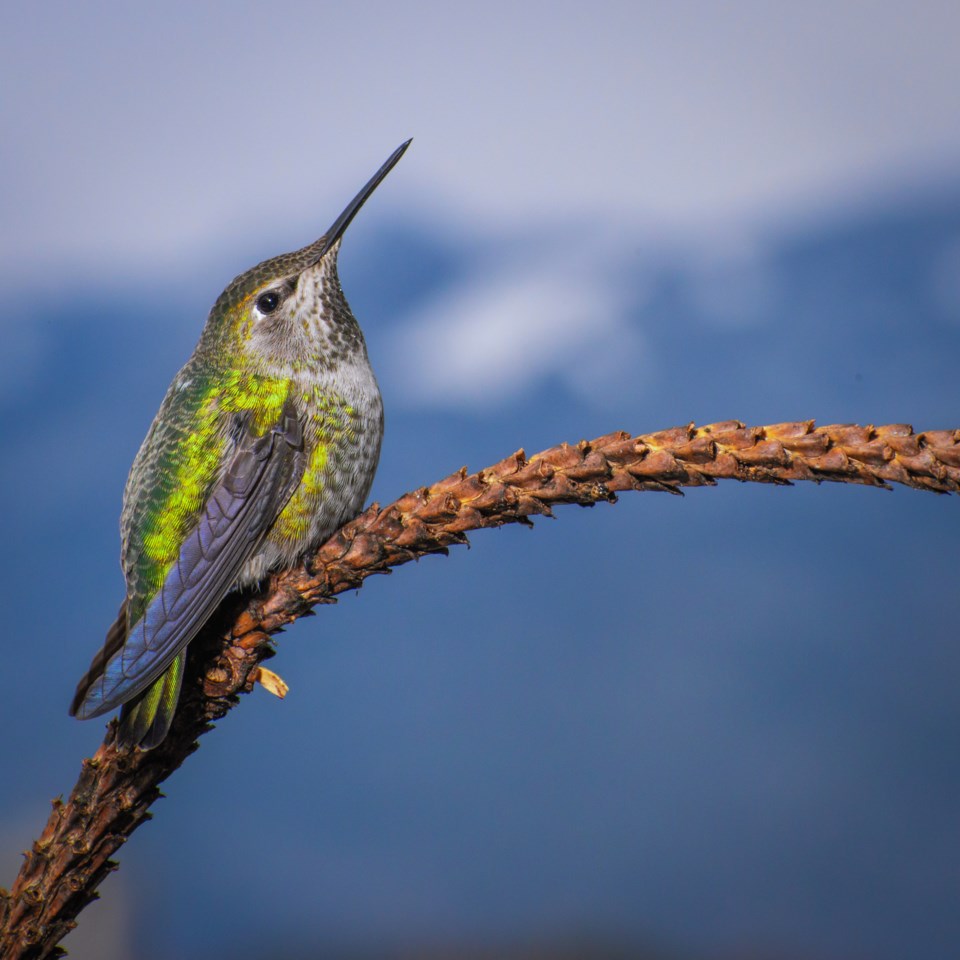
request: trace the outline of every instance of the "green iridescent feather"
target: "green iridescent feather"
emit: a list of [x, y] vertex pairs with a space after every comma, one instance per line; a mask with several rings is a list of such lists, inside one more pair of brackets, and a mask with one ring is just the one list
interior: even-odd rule
[[[209, 364], [189, 363], [173, 384], [137, 458], [144, 468], [132, 471], [126, 497], [130, 509], [122, 518], [122, 560], [128, 585], [127, 622], [132, 627], [141, 618], [175, 564], [187, 534], [197, 522], [209, 493], [220, 476], [230, 438], [231, 425], [237, 415], [247, 416], [250, 430], [259, 436], [275, 422], [291, 389], [289, 380], [261, 376], [236, 369], [212, 370]], [[125, 706], [121, 715], [120, 740], [145, 747], [164, 738], [176, 707], [185, 659], [180, 653], [167, 670], [143, 694]]]

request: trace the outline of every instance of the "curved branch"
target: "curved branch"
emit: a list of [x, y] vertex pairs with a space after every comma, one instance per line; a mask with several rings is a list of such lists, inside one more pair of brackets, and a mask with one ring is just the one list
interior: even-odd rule
[[67, 802], [57, 800], [44, 831], [27, 855], [11, 892], [0, 891], [0, 960], [22, 960], [60, 955], [59, 941], [75, 926], [75, 917], [97, 896], [96, 887], [116, 865], [109, 859], [146, 818], [161, 784], [198, 746], [196, 739], [229, 710], [259, 677], [260, 663], [271, 655], [270, 635], [345, 590], [359, 588], [367, 577], [466, 540], [466, 531], [516, 522], [530, 523], [530, 516], [551, 514], [554, 505], [571, 503], [588, 506], [629, 490], [660, 490], [678, 494], [683, 486], [710, 486], [720, 479], [788, 484], [798, 480], [849, 482], [884, 487], [892, 483], [943, 493], [960, 491], [960, 430], [916, 433], [907, 425], [870, 426], [838, 425], [815, 428], [812, 421], [753, 427], [729, 421], [697, 428], [692, 425], [635, 437], [621, 431], [573, 446], [562, 444], [527, 459], [521, 450], [485, 470], [470, 475], [464, 469], [428, 487], [407, 494], [381, 510], [376, 504], [339, 530], [301, 566], [274, 574], [260, 593], [230, 596], [191, 647], [189, 672], [172, 730], [160, 747], [148, 752], [123, 753], [113, 744], [114, 720], [95, 755], [83, 761], [80, 777]]

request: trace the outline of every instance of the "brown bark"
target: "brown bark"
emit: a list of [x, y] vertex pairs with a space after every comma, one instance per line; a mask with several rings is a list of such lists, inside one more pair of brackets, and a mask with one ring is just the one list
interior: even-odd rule
[[382, 510], [375, 504], [335, 534], [299, 567], [277, 573], [259, 594], [229, 597], [190, 648], [190, 663], [177, 715], [168, 738], [154, 751], [125, 753], [112, 744], [113, 721], [96, 755], [83, 761], [80, 777], [67, 801], [57, 800], [45, 829], [28, 854], [11, 892], [0, 891], [0, 960], [22, 960], [60, 955], [59, 941], [74, 927], [77, 914], [97, 896], [97, 885], [117, 865], [109, 859], [140, 824], [150, 817], [149, 808], [159, 794], [159, 786], [198, 746], [196, 739], [238, 702], [237, 695], [252, 688], [260, 662], [272, 654], [269, 636], [344, 590], [359, 588], [367, 577], [466, 540], [466, 531], [550, 515], [555, 504], [613, 502], [620, 491], [653, 489], [679, 493], [681, 487], [713, 485], [719, 479], [788, 484], [797, 480], [849, 482], [881, 487], [894, 483], [942, 493], [960, 490], [960, 430], [916, 433], [907, 425], [868, 427], [841, 425], [816, 428], [811, 421], [752, 428], [732, 420], [695, 429], [693, 425], [635, 437], [619, 432], [573, 446], [562, 444], [527, 459], [521, 450], [478, 474], [463, 470], [430, 486], [407, 494]]

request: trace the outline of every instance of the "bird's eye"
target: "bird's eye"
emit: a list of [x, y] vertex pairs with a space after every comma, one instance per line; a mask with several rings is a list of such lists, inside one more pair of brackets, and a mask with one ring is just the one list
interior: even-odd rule
[[270, 290], [260, 295], [256, 301], [256, 307], [260, 313], [266, 315], [275, 311], [281, 302], [280, 294], [274, 290]]

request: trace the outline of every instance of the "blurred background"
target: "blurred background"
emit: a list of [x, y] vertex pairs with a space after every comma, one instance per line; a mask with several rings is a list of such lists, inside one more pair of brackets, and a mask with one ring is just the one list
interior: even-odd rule
[[[0, 18], [0, 272], [3, 290], [0, 402], [3, 604], [8, 611], [0, 749], [0, 881], [9, 885], [54, 796], [69, 789], [104, 727], [67, 718], [67, 704], [121, 599], [117, 522], [126, 472], [170, 380], [191, 352], [209, 308], [228, 280], [257, 261], [314, 240], [401, 140], [415, 143], [348, 232], [340, 259], [342, 284], [364, 329], [388, 408], [385, 447], [373, 494], [381, 503], [459, 468], [615, 430], [650, 431], [691, 421], [912, 423], [918, 429], [960, 427], [956, 379], [960, 354], [960, 10], [954, 2], [512, 3], [176, 3], [7, 4]], [[405, 567], [287, 631], [271, 664], [292, 686], [284, 703], [256, 689], [176, 775], [66, 945], [78, 960], [430, 953], [647, 956], [948, 957], [960, 950], [960, 650], [955, 603], [960, 504], [951, 497], [828, 486], [779, 489], [731, 484], [678, 498], [644, 494], [521, 529], [476, 533], [472, 547]]]

